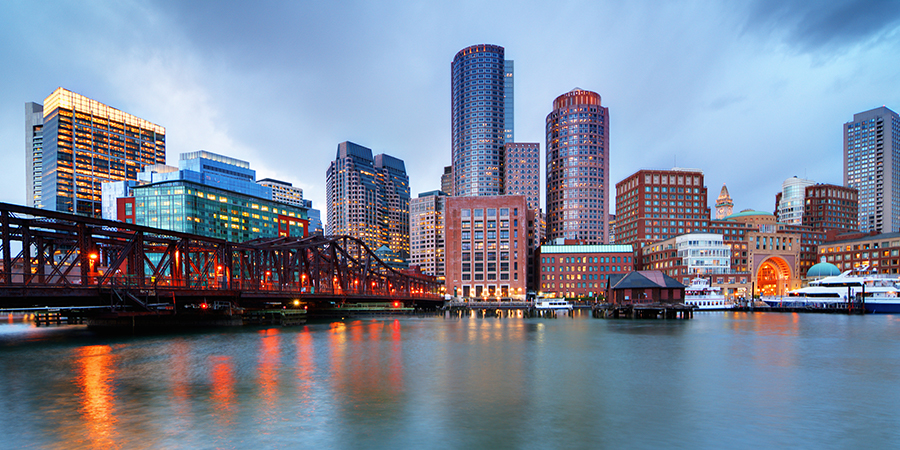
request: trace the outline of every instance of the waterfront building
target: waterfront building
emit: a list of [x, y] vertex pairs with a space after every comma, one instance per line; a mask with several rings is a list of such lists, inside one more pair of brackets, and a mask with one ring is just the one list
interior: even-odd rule
[[606, 294], [607, 301], [614, 304], [666, 303], [672, 304], [683, 303], [685, 286], [667, 275], [661, 271], [649, 270], [645, 271], [635, 271], [622, 274], [613, 274], [607, 283]]
[[795, 176], [784, 181], [782, 185], [782, 191], [776, 195], [776, 209], [775, 214], [777, 222], [781, 223], [798, 225], [804, 223], [803, 216], [805, 209], [805, 196], [807, 187], [815, 184], [813, 180], [801, 179]]
[[504, 48], [496, 45], [479, 44], [458, 51], [451, 64], [451, 92], [452, 174], [454, 181], [453, 196], [502, 195], [503, 191], [501, 169], [505, 139], [506, 111], [506, 64]]
[[[749, 295], [751, 274], [745, 270], [740, 270], [731, 265], [735, 258], [735, 244], [726, 243], [723, 234], [698, 232], [679, 236], [645, 246], [642, 250], [642, 267], [660, 271], [686, 285], [690, 284], [690, 280], [698, 276], [709, 279], [712, 285], [720, 287], [727, 297], [743, 297]], [[743, 250], [746, 259], [746, 244]], [[736, 248], [740, 249], [739, 243]], [[742, 251], [737, 249], [738, 254]]]
[[525, 272], [527, 265], [527, 232], [528, 210], [525, 197], [520, 195], [505, 195], [501, 196], [457, 196], [447, 198], [445, 213], [445, 284], [447, 293], [457, 297], [487, 299], [505, 298], [524, 299], [527, 292], [527, 276]]
[[25, 158], [26, 192], [25, 205], [30, 207], [41, 208], [43, 166], [42, 162], [43, 146], [43, 105], [28, 101], [25, 105]]
[[616, 184], [616, 213], [617, 227], [616, 236], [618, 244], [632, 244], [637, 250], [645, 245], [696, 231], [707, 231], [709, 226], [710, 209], [707, 205], [707, 189], [704, 185], [704, 173], [697, 169], [674, 168], [670, 170], [640, 170]]
[[272, 193], [271, 195], [271, 199], [278, 202], [300, 207], [305, 207], [303, 196], [303, 190], [298, 187], [294, 187], [291, 183], [269, 178], [267, 178], [257, 181], [257, 184], [270, 188]]
[[859, 230], [858, 221], [858, 191], [854, 188], [828, 184], [817, 184], [806, 187], [803, 223], [814, 229], [829, 232], [833, 235]]
[[347, 235], [360, 239], [373, 251], [385, 245], [405, 259], [409, 257], [409, 184], [403, 161], [388, 155], [380, 154], [373, 157], [370, 149], [351, 142], [339, 143], [336, 158], [327, 169], [326, 186], [327, 212], [328, 219], [326, 232], [328, 236]]
[[579, 298], [596, 298], [601, 296], [605, 291], [610, 275], [627, 273], [633, 270], [633, 248], [629, 245], [576, 245], [563, 243], [541, 245], [536, 252], [536, 267], [539, 293], [552, 297]]
[[575, 239], [590, 244], [609, 244], [608, 234], [609, 144], [609, 123], [608, 108], [601, 106], [601, 97], [597, 93], [577, 88], [554, 99], [552, 110], [546, 119], [546, 177], [547, 238]]
[[447, 196], [453, 195], [453, 185], [452, 166], [445, 166], [443, 174], [441, 176], [441, 191], [444, 192]]
[[823, 243], [817, 246], [818, 256], [828, 262], [838, 267], [841, 271], [852, 270], [862, 270], [873, 273], [888, 274], [900, 274], [900, 233], [894, 233], [870, 234], [858, 232], [842, 236], [837, 240]]
[[272, 200], [271, 188], [256, 183], [255, 174], [248, 162], [206, 151], [195, 151], [181, 154], [178, 167], [159, 164], [145, 166], [135, 179], [104, 183], [102, 187], [104, 218], [113, 218], [124, 222], [239, 242], [280, 236], [305, 237], [310, 233], [306, 208]]
[[884, 106], [853, 115], [853, 120], [843, 125], [844, 156], [843, 161], [844, 186], [858, 189], [858, 225], [860, 230], [866, 232], [888, 233], [900, 231], [900, 115]]
[[717, 198], [715, 206], [717, 220], [721, 220], [730, 215], [733, 214], [733, 209], [734, 203], [724, 183], [723, 186], [718, 197]]
[[505, 151], [503, 168], [504, 180], [504, 193], [510, 195], [525, 195], [529, 209], [536, 210], [540, 208], [540, 143], [517, 143], [507, 142], [505, 146]]
[[430, 191], [418, 194], [418, 198], [410, 200], [410, 266], [418, 266], [422, 273], [444, 279], [444, 217], [447, 195], [442, 191]]
[[122, 206], [126, 215], [130, 207], [134, 212], [134, 224], [228, 240], [234, 242], [245, 242], [253, 239], [286, 236], [301, 238], [307, 236], [308, 226], [305, 209], [273, 201], [268, 197], [257, 197], [214, 186], [205, 185], [186, 178], [136, 186], [132, 189], [134, 197], [123, 199]]
[[[97, 217], [102, 215], [101, 183], [109, 181], [136, 180], [138, 173], [144, 165], [165, 164], [165, 128], [65, 89], [59, 87], [45, 99], [43, 106], [43, 123], [41, 131], [41, 206], [46, 209]], [[33, 178], [32, 185], [37, 186], [37, 180]]]

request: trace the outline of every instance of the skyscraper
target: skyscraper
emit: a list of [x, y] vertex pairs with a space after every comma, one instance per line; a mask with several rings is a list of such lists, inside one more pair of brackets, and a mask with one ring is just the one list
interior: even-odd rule
[[586, 244], [608, 244], [607, 222], [608, 218], [609, 130], [608, 108], [601, 106], [601, 98], [599, 94], [577, 88], [556, 98], [553, 103], [553, 109], [546, 119], [546, 148], [547, 180], [546, 191], [547, 213], [547, 238], [552, 240], [559, 238], [578, 240]]
[[378, 173], [378, 185], [381, 198], [381, 226], [383, 230], [385, 243], [404, 260], [409, 260], [409, 249], [410, 219], [409, 214], [410, 196], [409, 179], [405, 169], [405, 165], [403, 161], [394, 157], [384, 154], [375, 155], [375, 168]]
[[448, 195], [453, 195], [453, 185], [452, 170], [452, 166], [445, 166], [443, 174], [441, 176], [441, 191]]
[[504, 193], [508, 195], [525, 195], [529, 210], [540, 210], [540, 143], [520, 143], [506, 142], [503, 163], [503, 179]]
[[326, 235], [350, 235], [363, 241], [373, 251], [385, 245], [404, 259], [409, 256], [409, 184], [403, 161], [384, 154], [373, 157], [371, 149], [349, 142], [342, 142], [338, 147], [336, 158], [327, 170], [326, 188], [327, 214], [328, 219]]
[[418, 198], [410, 200], [410, 264], [417, 264], [424, 273], [444, 279], [444, 212], [447, 195], [442, 191], [430, 191], [418, 194]]
[[[503, 146], [506, 139], [506, 85], [507, 63], [502, 46], [482, 44], [468, 47], [458, 52], [451, 63], [451, 84], [452, 171], [454, 182], [454, 196], [503, 195], [501, 167], [503, 160]], [[509, 70], [513, 69], [510, 61]]]
[[42, 153], [43, 145], [42, 141], [43, 113], [43, 109], [42, 105], [28, 101], [25, 105], [25, 118], [26, 122], [25, 129], [25, 147], [26, 195], [25, 204], [30, 207], [41, 208], [41, 189], [43, 165], [42, 164]]
[[509, 143], [514, 141], [514, 60], [504, 60], [504, 71], [504, 142]]
[[884, 233], [900, 231], [900, 151], [900, 115], [884, 106], [854, 115], [853, 120], [844, 124], [843, 128], [844, 140], [844, 186], [857, 189], [859, 202], [858, 214], [860, 231], [866, 232], [873, 231]]
[[45, 99], [43, 107], [41, 191], [41, 207], [48, 209], [97, 217], [101, 217], [101, 183], [106, 181], [135, 180], [143, 165], [165, 164], [165, 128], [65, 89], [59, 88]]

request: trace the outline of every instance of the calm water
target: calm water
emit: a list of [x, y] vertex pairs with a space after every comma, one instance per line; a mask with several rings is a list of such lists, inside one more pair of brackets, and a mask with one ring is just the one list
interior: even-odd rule
[[556, 319], [404, 318], [315, 324], [297, 328], [246, 329], [160, 336], [102, 337], [77, 327], [36, 328], [23, 324], [0, 324], [0, 448], [513, 448], [900, 448], [900, 316], [869, 316], [703, 313], [688, 321], [597, 320], [585, 316]]

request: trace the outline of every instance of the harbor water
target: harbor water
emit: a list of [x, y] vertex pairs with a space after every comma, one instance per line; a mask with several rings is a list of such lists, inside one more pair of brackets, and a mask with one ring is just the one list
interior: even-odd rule
[[299, 327], [226, 329], [147, 336], [98, 336], [81, 326], [41, 327], [20, 323], [0, 324], [0, 447], [48, 449], [93, 448], [403, 448], [711, 448], [900, 448], [900, 316], [721, 312], [697, 313], [692, 320], [598, 320], [577, 314], [553, 319], [453, 317], [378, 318], [314, 323]]

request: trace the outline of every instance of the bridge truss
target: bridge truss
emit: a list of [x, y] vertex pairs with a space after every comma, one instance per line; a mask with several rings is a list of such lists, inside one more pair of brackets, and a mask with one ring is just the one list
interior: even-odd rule
[[440, 301], [440, 284], [432, 278], [397, 271], [380, 260], [362, 241], [348, 236], [295, 238], [283, 237], [235, 243], [219, 239], [8, 204], [0, 203], [0, 297], [0, 308], [42, 304], [47, 305], [78, 301], [85, 303], [96, 297], [125, 300], [145, 307], [149, 297], [176, 299], [182, 297], [226, 298], [243, 305], [284, 302], [351, 301], [357, 302], [399, 300], [407, 302]]

